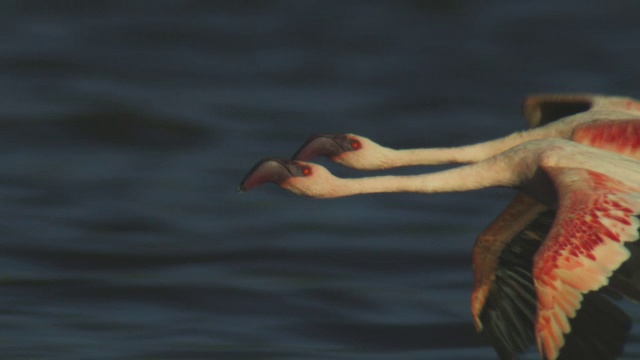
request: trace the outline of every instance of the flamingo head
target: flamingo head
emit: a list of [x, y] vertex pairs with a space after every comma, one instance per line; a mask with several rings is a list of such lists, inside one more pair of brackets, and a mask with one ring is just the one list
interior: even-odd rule
[[299, 195], [318, 198], [323, 198], [334, 197], [338, 188], [336, 185], [338, 179], [334, 176], [325, 168], [316, 164], [293, 160], [288, 160], [273, 158], [266, 158], [257, 163], [249, 172], [241, 182], [237, 192], [245, 192], [265, 183], [271, 182], [283, 188]]
[[385, 168], [385, 160], [389, 149], [381, 146], [365, 137], [352, 134], [320, 134], [310, 137], [293, 156], [294, 160], [308, 161], [318, 156], [324, 156], [328, 158], [332, 161], [354, 169], [363, 170], [372, 170]]

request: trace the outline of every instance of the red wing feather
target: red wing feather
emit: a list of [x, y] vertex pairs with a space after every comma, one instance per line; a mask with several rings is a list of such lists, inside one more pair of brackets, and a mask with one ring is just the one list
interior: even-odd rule
[[570, 319], [576, 318], [576, 313], [580, 308], [584, 295], [606, 286], [614, 270], [618, 269], [631, 255], [623, 243], [637, 241], [640, 222], [635, 216], [640, 212], [640, 195], [639, 191], [605, 175], [583, 169], [545, 168], [558, 188], [560, 201], [557, 216], [551, 231], [535, 257], [533, 273], [538, 301], [538, 310], [536, 326], [536, 334], [539, 350], [548, 359], [556, 359], [565, 342], [565, 335], [571, 332]]
[[600, 121], [593, 123], [589, 123], [576, 127], [572, 135], [572, 140], [576, 142], [605, 150], [640, 159], [640, 119], [635, 118], [624, 120]]

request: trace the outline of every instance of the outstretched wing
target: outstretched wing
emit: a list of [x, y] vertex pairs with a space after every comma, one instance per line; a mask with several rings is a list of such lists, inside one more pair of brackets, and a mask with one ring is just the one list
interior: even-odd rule
[[593, 105], [593, 95], [587, 94], [536, 94], [525, 97], [522, 106], [523, 117], [529, 127], [538, 127], [565, 117], [590, 110]]
[[536, 94], [525, 97], [522, 106], [522, 113], [528, 126], [532, 128], [542, 126], [560, 119], [573, 115], [597, 109], [619, 112], [640, 114], [640, 102], [631, 98], [590, 94]]
[[[500, 359], [518, 359], [518, 353], [524, 352], [535, 344], [536, 296], [532, 273], [534, 256], [549, 232], [556, 214], [554, 210], [547, 210], [523, 194], [519, 194], [501, 215], [479, 236], [474, 249], [474, 274], [476, 278], [472, 299], [472, 310], [477, 328], [490, 340]], [[577, 317], [569, 320], [573, 331], [566, 335], [561, 359], [607, 359], [606, 354], [618, 355], [626, 341], [631, 324], [629, 317], [603, 294], [603, 292], [587, 294]], [[619, 298], [621, 294], [639, 301], [640, 267], [640, 242], [629, 243], [633, 261], [629, 261], [615, 272], [610, 284], [604, 290], [607, 294]], [[584, 344], [604, 343], [600, 352], [594, 351]]]
[[[516, 359], [518, 354], [535, 343], [536, 297], [532, 273], [534, 255], [547, 235], [556, 213], [520, 192], [507, 207], [478, 237], [473, 252], [475, 282], [471, 303], [476, 328], [487, 335], [501, 359]], [[629, 331], [631, 323], [627, 315], [601, 293], [589, 293], [582, 302], [580, 313], [568, 323], [574, 330], [566, 336], [561, 358], [602, 359], [620, 353]], [[580, 125], [571, 136], [577, 142], [634, 157], [640, 158], [639, 126], [637, 118], [627, 120], [600, 121]], [[527, 124], [531, 127], [541, 126], [567, 116], [590, 110], [599, 96], [588, 94], [539, 94], [526, 97], [523, 103], [523, 114]], [[640, 242], [626, 243], [633, 259], [624, 263], [613, 275], [603, 292], [617, 298], [624, 296], [640, 302]], [[627, 111], [640, 110], [640, 103], [628, 100], [607, 105]], [[584, 344], [607, 344], [599, 347], [601, 351], [588, 351], [594, 348]]]
[[[572, 333], [571, 319], [579, 320], [587, 312], [580, 308], [592, 302], [593, 292], [607, 286], [612, 275], [632, 255], [624, 244], [637, 241], [639, 236], [640, 191], [603, 174], [583, 169], [544, 167], [558, 189], [559, 203], [557, 217], [550, 232], [534, 258], [533, 274], [538, 303], [537, 307], [536, 336], [539, 349], [546, 359], [557, 359], [565, 345], [566, 335]], [[619, 344], [610, 345], [599, 341], [597, 337], [592, 337], [593, 341], [582, 341], [578, 346], [586, 347], [580, 352], [586, 354], [601, 354], [599, 358], [614, 358], [621, 349]]]
[[[476, 283], [472, 297], [472, 307], [477, 328], [487, 336], [501, 359], [517, 359], [517, 354], [526, 350], [535, 343], [535, 335], [534, 331], [536, 311], [536, 297], [532, 275], [533, 257], [547, 234], [556, 213], [551, 210], [546, 210], [536, 217], [512, 238], [501, 238], [506, 242], [496, 259], [486, 253], [482, 254], [478, 245], [474, 249], [474, 253], [485, 262], [494, 263], [495, 268], [490, 274], [476, 273]], [[510, 226], [507, 221], [504, 226]], [[499, 217], [497, 223], [501, 222]]]

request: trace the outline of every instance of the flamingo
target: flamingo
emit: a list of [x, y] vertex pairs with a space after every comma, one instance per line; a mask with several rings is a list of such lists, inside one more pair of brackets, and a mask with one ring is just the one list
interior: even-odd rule
[[[397, 192], [433, 193], [475, 190], [488, 187], [500, 186], [518, 189], [548, 208], [558, 208], [548, 228], [536, 232], [547, 234], [539, 248], [505, 248], [499, 260], [518, 262], [528, 257], [520, 255], [535, 252], [530, 257], [533, 279], [532, 292], [527, 281], [520, 281], [517, 273], [510, 279], [518, 284], [511, 298], [515, 318], [533, 314], [535, 324], [534, 333], [540, 354], [544, 359], [570, 358], [574, 357], [600, 359], [615, 358], [620, 354], [630, 323], [628, 316], [596, 291], [603, 289], [640, 301], [640, 284], [634, 277], [633, 244], [639, 239], [640, 215], [640, 160], [563, 139], [543, 139], [526, 142], [482, 161], [437, 173], [408, 176], [378, 176], [353, 179], [337, 178], [321, 165], [295, 160], [265, 159], [257, 164], [241, 182], [240, 189], [246, 191], [266, 182], [272, 182], [296, 194], [318, 198], [331, 198], [370, 193]], [[515, 356], [505, 344], [507, 349], [500, 357]], [[516, 271], [527, 266], [520, 264], [506, 271]], [[527, 332], [518, 327], [504, 331]], [[526, 338], [526, 334], [512, 336], [516, 339]], [[536, 310], [530, 311], [530, 302]]]
[[[546, 94], [527, 97], [523, 105], [523, 113], [529, 126], [543, 125], [566, 116], [555, 124], [535, 131], [514, 134], [505, 138], [460, 148], [439, 149], [395, 150], [382, 147], [365, 138], [354, 135], [322, 135], [311, 138], [296, 154], [295, 158], [308, 160], [318, 155], [324, 155], [347, 166], [368, 170], [410, 165], [477, 161], [512, 145], [536, 138], [569, 136], [577, 141], [623, 153], [633, 149], [622, 138], [631, 139], [637, 136], [626, 120], [615, 126], [614, 132], [605, 118], [622, 120], [639, 114], [640, 104], [631, 98], [581, 94], [567, 95]], [[489, 334], [499, 354], [508, 354], [514, 351], [522, 351], [533, 339], [533, 332], [507, 332], [504, 327], [518, 327], [524, 330], [532, 327], [527, 325], [530, 316], [513, 317], [516, 298], [506, 296], [514, 290], [524, 293], [517, 280], [532, 281], [527, 260], [536, 251], [529, 251], [529, 256], [522, 255], [519, 262], [514, 262], [515, 257], [509, 255], [515, 250], [522, 251], [522, 246], [535, 249], [544, 237], [543, 229], [547, 228], [554, 214], [543, 205], [524, 194], [519, 194], [498, 218], [480, 234], [474, 247], [473, 266], [475, 278], [472, 296], [472, 310], [476, 327], [481, 332], [484, 323], [488, 325]], [[519, 278], [513, 278], [513, 269], [518, 270]], [[603, 133], [602, 127], [609, 136], [592, 136]], [[595, 126], [599, 120], [602, 124]]]
[[[471, 145], [451, 148], [391, 149], [380, 145], [365, 137], [353, 134], [322, 134], [311, 137], [296, 153], [292, 158], [305, 161], [318, 156], [325, 156], [337, 163], [359, 170], [380, 170], [404, 166], [461, 163], [471, 163], [483, 160], [500, 153], [514, 146], [530, 140], [549, 138], [565, 138], [595, 146], [606, 139], [594, 137], [594, 126], [601, 122], [609, 123], [613, 121], [635, 120], [640, 117], [640, 102], [627, 97], [584, 94], [542, 94], [526, 97], [523, 103], [523, 114], [528, 125], [534, 129], [515, 133], [502, 138]], [[620, 136], [624, 136], [624, 131], [638, 129], [633, 127], [625, 128], [621, 126], [618, 133], [609, 133], [616, 141], [609, 142], [610, 150], [619, 152], [626, 151], [632, 156], [640, 157], [640, 148], [627, 146], [623, 143], [619, 145]], [[625, 135], [630, 141], [636, 140], [637, 133], [630, 131]]]
[[[383, 147], [364, 137], [352, 134], [333, 135], [329, 134], [312, 136], [296, 153], [293, 159], [310, 160], [317, 156], [325, 156], [348, 167], [363, 170], [378, 170], [403, 166], [477, 162], [518, 144], [535, 139], [559, 137], [640, 159], [640, 126], [636, 126], [636, 120], [640, 115], [640, 103], [628, 97], [581, 94], [564, 95], [554, 94], [542, 94], [526, 97], [523, 103], [523, 114], [528, 125], [539, 128], [482, 143], [454, 148], [444, 148], [396, 150]], [[489, 337], [501, 357], [508, 357], [510, 353], [523, 351], [534, 339], [530, 314], [513, 315], [518, 302], [526, 301], [507, 295], [517, 289], [522, 294], [524, 290], [519, 284], [523, 281], [532, 282], [530, 260], [545, 234], [555, 213], [544, 205], [525, 194], [520, 192], [502, 213], [478, 236], [473, 251], [474, 288], [472, 293], [471, 305], [475, 328], [480, 332], [487, 327]], [[529, 249], [528, 257], [523, 254], [518, 258], [509, 255], [516, 249], [522, 250], [523, 246]], [[520, 327], [522, 332], [510, 332], [505, 330], [505, 325], [509, 328]], [[512, 269], [518, 269], [518, 277], [514, 277]], [[527, 289], [532, 296], [533, 287]]]

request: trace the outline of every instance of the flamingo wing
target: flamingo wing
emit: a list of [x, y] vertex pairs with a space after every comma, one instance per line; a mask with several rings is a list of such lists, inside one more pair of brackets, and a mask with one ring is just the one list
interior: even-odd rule
[[630, 119], [601, 120], [579, 125], [574, 129], [571, 138], [575, 142], [601, 149], [614, 152], [640, 160], [640, 118], [628, 118]]
[[593, 95], [587, 94], [536, 94], [525, 97], [522, 106], [522, 113], [528, 126], [532, 128], [545, 125], [549, 123], [565, 117], [590, 110], [593, 105]]
[[[535, 342], [534, 326], [536, 309], [532, 270], [533, 257], [548, 233], [556, 213], [525, 195], [520, 193], [478, 238], [474, 247], [474, 290], [472, 296], [472, 311], [477, 329], [485, 333], [502, 359], [514, 358]], [[562, 353], [565, 358], [600, 356], [597, 352], [583, 354], [582, 350], [590, 348], [583, 343], [594, 343], [608, 339], [610, 348], [620, 348], [625, 341], [630, 325], [629, 317], [606, 298], [602, 293], [618, 298], [625, 296], [640, 302], [640, 242], [626, 244], [633, 260], [626, 261], [614, 274], [601, 294], [588, 294], [582, 302], [580, 314], [568, 322], [574, 331], [565, 335], [565, 345]], [[640, 159], [640, 119], [628, 119], [600, 120], [580, 125], [573, 131], [572, 140], [577, 142]], [[567, 116], [590, 110], [597, 96], [586, 94], [540, 94], [527, 97], [523, 103], [523, 114], [529, 127], [541, 126]], [[640, 109], [639, 103], [629, 100], [607, 105], [627, 111]], [[598, 335], [602, 329], [608, 329], [607, 333]], [[594, 342], [593, 336], [599, 336]]]
[[[613, 112], [629, 114], [640, 114], [640, 102], [634, 99], [623, 97], [596, 95], [594, 94], [536, 94], [525, 97], [522, 106], [522, 113], [528, 126], [532, 128], [542, 126], [560, 119], [570, 116], [598, 109]], [[601, 116], [607, 117], [601, 112], [597, 115], [592, 117], [594, 121]]]
[[479, 235], [473, 248], [473, 262], [474, 286], [471, 298], [471, 307], [476, 329], [486, 334], [502, 358], [524, 350], [535, 342], [533, 329], [536, 302], [532, 274], [532, 262], [533, 256], [548, 232], [554, 216], [552, 211], [547, 214], [547, 207], [521, 192], [511, 202], [491, 224]]
[[[640, 224], [640, 190], [604, 174], [580, 168], [562, 168], [542, 165], [542, 167], [551, 178], [558, 192], [559, 203], [557, 215], [549, 234], [534, 257], [533, 272], [537, 301], [536, 336], [539, 350], [545, 359], [556, 359], [564, 353], [564, 346], [573, 351], [600, 359], [614, 358], [621, 353], [623, 341], [616, 341], [616, 337], [622, 336], [628, 332], [629, 320], [617, 308], [601, 304], [603, 299], [597, 298], [594, 292], [608, 285], [614, 271], [621, 267], [632, 255], [627, 246], [638, 240]], [[589, 317], [602, 316], [605, 311], [610, 313], [610, 322], [596, 334], [585, 334], [583, 327], [590, 323]], [[568, 336], [571, 332], [578, 340], [570, 344]]]
[[[474, 274], [476, 278], [472, 298], [472, 309], [477, 329], [485, 334], [495, 349], [500, 359], [517, 359], [519, 353], [524, 352], [535, 343], [536, 295], [532, 273], [534, 256], [549, 232], [556, 214], [554, 210], [549, 210], [524, 194], [519, 194], [501, 215], [479, 236], [474, 249]], [[566, 343], [563, 348], [562, 357], [568, 359], [578, 358], [589, 359], [593, 356], [600, 356], [600, 353], [583, 354], [584, 343], [593, 342], [593, 338], [613, 344], [606, 347], [620, 348], [625, 341], [631, 323], [627, 315], [601, 293], [592, 293], [585, 296], [579, 316], [569, 321], [574, 331], [565, 336]], [[631, 267], [630, 260], [627, 267], [619, 269], [610, 280], [621, 285], [618, 290], [609, 286], [604, 290], [607, 294], [617, 297], [622, 294], [635, 298], [636, 293], [623, 290], [630, 288], [625, 284], [639, 284], [640, 272]], [[638, 243], [634, 243], [632, 259], [640, 259]], [[638, 285], [632, 288], [637, 290]]]
[[517, 354], [524, 351], [536, 342], [534, 330], [536, 310], [536, 297], [532, 273], [533, 258], [540, 245], [548, 232], [555, 215], [555, 211], [547, 210], [537, 217], [512, 238], [509, 239], [497, 258], [482, 257], [496, 265], [491, 277], [487, 278], [481, 283], [489, 283], [484, 286], [487, 290], [483, 292], [483, 286], [475, 286], [472, 298], [472, 305], [477, 328], [486, 334], [501, 359], [517, 358]]

